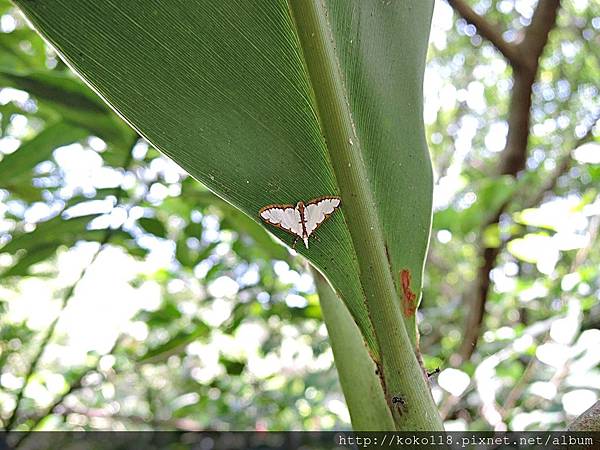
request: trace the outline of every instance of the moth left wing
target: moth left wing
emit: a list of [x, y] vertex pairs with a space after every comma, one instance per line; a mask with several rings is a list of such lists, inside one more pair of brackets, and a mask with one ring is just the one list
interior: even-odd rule
[[341, 199], [338, 197], [329, 196], [327, 197], [320, 197], [309, 202], [305, 207], [304, 215], [305, 217], [305, 226], [307, 235], [310, 236], [341, 204]]
[[283, 230], [291, 234], [301, 237], [303, 233], [300, 213], [291, 205], [270, 205], [265, 207], [264, 207], [259, 211], [259, 215], [262, 220]]

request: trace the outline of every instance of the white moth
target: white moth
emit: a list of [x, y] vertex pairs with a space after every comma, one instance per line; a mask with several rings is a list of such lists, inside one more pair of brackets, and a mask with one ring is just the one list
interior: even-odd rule
[[298, 239], [302, 239], [307, 249], [309, 246], [309, 236], [341, 205], [341, 198], [333, 196], [324, 196], [312, 200], [306, 203], [300, 201], [295, 205], [280, 205], [276, 204], [266, 206], [260, 209], [259, 215], [262, 220], [287, 232], [295, 236], [292, 247], [294, 248]]

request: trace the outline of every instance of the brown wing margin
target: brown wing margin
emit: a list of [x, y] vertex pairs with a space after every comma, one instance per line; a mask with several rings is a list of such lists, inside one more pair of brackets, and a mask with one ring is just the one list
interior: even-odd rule
[[315, 204], [323, 200], [328, 199], [336, 199], [340, 201], [340, 204], [329, 214], [325, 214], [325, 218], [319, 223], [317, 225], [313, 231], [312, 230], [311, 235], [316, 232], [319, 227], [334, 213], [341, 207], [341, 203], [342, 203], [341, 197], [337, 196], [322, 196], [317, 198], [316, 198], [306, 203], [306, 206], [313, 204]]
[[284, 231], [293, 236], [298, 236], [297, 234], [283, 227], [279, 224], [274, 224], [269, 221], [264, 219], [261, 215], [263, 211], [274, 208], [285, 210], [285, 209], [290, 208], [295, 209], [295, 206], [286, 204], [285, 205], [277, 204], [271, 204], [261, 208], [259, 211], [259, 218], [264, 222], [268, 224]]
[[322, 200], [329, 199], [336, 199], [340, 201], [340, 206], [341, 204], [341, 197], [337, 196], [321, 196], [306, 202], [306, 205], [314, 204], [317, 203]]

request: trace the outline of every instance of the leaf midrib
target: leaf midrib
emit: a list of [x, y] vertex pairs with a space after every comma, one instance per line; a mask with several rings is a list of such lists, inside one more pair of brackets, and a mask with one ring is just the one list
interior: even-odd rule
[[[346, 91], [338, 61], [333, 48], [333, 38], [330, 26], [318, 10], [319, 6], [312, 1], [292, 1], [290, 3], [290, 10], [294, 16], [311, 87], [313, 91], [318, 117], [326, 142], [326, 147], [343, 201], [344, 215], [349, 229], [361, 272], [364, 276], [364, 260], [366, 255], [371, 261], [370, 269], [381, 273], [390, 272], [382, 266], [380, 258], [374, 257], [373, 252], [364, 251], [368, 246], [385, 258], [384, 242], [372, 194], [369, 186], [361, 150], [361, 144], [356, 133]], [[378, 291], [381, 287], [367, 286], [361, 282], [367, 300], [374, 294], [366, 288], [371, 287]], [[365, 246], [356, 244], [367, 239], [374, 245]]]
[[[375, 357], [384, 378], [383, 388], [398, 429], [418, 429], [423, 426], [422, 420], [411, 414], [401, 415], [391, 403], [391, 393], [401, 393], [409, 397], [408, 401], [414, 406], [422, 405], [421, 411], [430, 408], [431, 395], [428, 391], [425, 383], [414, 383], [415, 378], [422, 377], [402, 316], [399, 298], [395, 288], [386, 253], [385, 241], [362, 154], [360, 141], [356, 132], [348, 95], [335, 49], [335, 41], [331, 26], [328, 22], [326, 7], [318, 0], [289, 0], [289, 8], [294, 19], [316, 105], [319, 120], [326, 142], [326, 146], [343, 202], [344, 215], [358, 262], [360, 282], [379, 352]], [[434, 417], [427, 418], [430, 429], [440, 429], [442, 424]]]

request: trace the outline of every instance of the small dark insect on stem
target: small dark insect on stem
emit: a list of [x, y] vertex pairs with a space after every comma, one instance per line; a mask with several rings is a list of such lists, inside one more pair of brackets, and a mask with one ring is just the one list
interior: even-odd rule
[[407, 402], [405, 398], [401, 395], [396, 395], [392, 397], [392, 403], [393, 405], [396, 409], [399, 414], [402, 415], [407, 412]]
[[427, 373], [427, 377], [430, 378], [435, 375], [440, 373], [441, 371], [439, 367], [438, 367], [433, 370], [434, 371], [428, 372]]
[[403, 405], [406, 403], [403, 397], [401, 396], [393, 396], [392, 399], [392, 403], [395, 404], [399, 404]]

